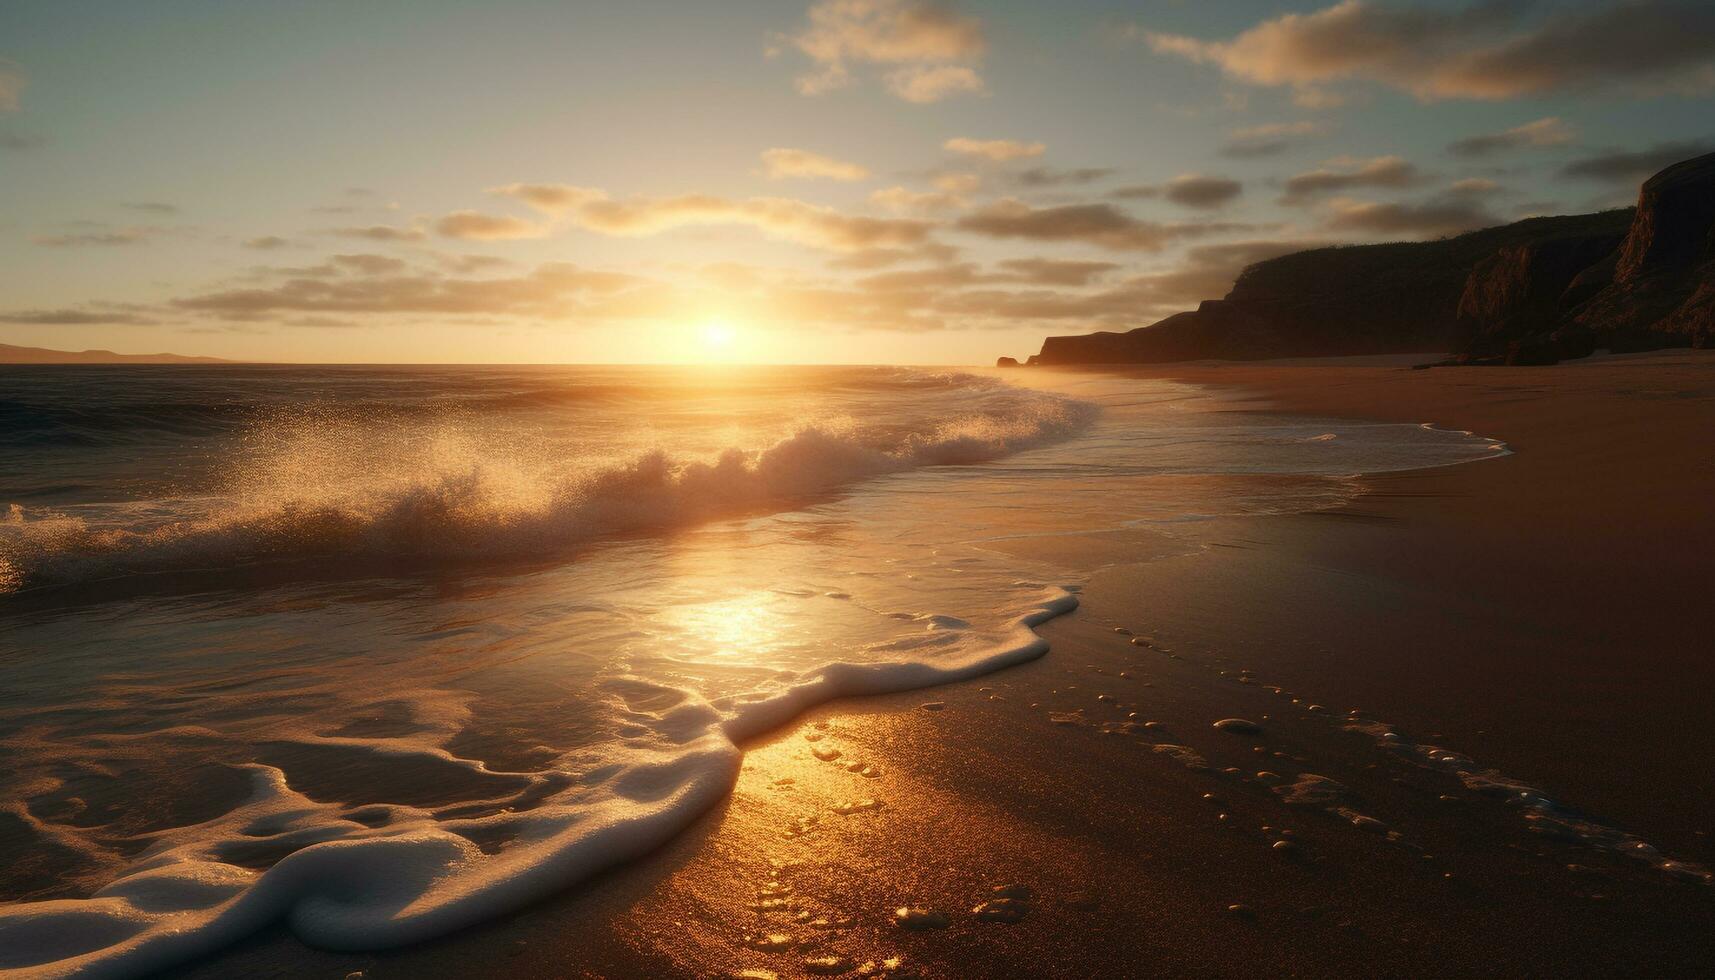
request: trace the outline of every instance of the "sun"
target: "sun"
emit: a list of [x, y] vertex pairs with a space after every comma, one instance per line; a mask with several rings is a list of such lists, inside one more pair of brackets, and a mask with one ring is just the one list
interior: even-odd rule
[[730, 321], [719, 317], [706, 320], [697, 327], [697, 336], [703, 348], [706, 357], [713, 359], [731, 356], [738, 341], [738, 332]]
[[713, 318], [701, 324], [698, 330], [699, 337], [704, 345], [712, 350], [721, 351], [731, 348], [736, 340], [736, 329], [725, 319]]

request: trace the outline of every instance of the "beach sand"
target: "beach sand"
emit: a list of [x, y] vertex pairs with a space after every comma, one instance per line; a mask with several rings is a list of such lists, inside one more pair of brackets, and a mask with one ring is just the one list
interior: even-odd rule
[[[752, 745], [735, 794], [652, 857], [512, 917], [430, 944], [387, 954], [344, 955], [304, 949], [282, 927], [189, 970], [191, 976], [720, 976], [753, 969], [788, 976], [843, 969], [922, 976], [1705, 976], [1715, 957], [1715, 888], [1673, 860], [1715, 867], [1715, 732], [1709, 619], [1715, 576], [1715, 351], [1602, 358], [1548, 368], [1406, 369], [1398, 360], [1169, 366], [1148, 373], [1213, 386], [1227, 411], [1277, 411], [1460, 427], [1508, 442], [1515, 454], [1470, 465], [1365, 478], [1366, 493], [1337, 512], [1219, 521], [1195, 553], [1148, 529], [1035, 541], [1029, 547], [1078, 548], [1112, 563], [1087, 583], [1079, 611], [1041, 628], [1053, 647], [1044, 658], [966, 685], [826, 705]], [[946, 927], [903, 928], [893, 920], [902, 905], [945, 914]], [[1260, 735], [1214, 729], [1224, 717], [1254, 721]]]

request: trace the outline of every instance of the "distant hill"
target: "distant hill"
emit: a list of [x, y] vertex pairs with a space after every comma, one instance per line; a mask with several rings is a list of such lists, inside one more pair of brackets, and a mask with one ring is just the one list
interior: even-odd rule
[[1671, 166], [1644, 183], [1637, 208], [1574, 216], [1535, 218], [1437, 241], [1320, 248], [1269, 259], [1246, 268], [1226, 297], [1139, 329], [1047, 338], [1033, 364], [1149, 363], [1213, 358], [1234, 360], [1392, 353], [1455, 353], [1462, 363], [1549, 363], [1595, 351], [1715, 345], [1715, 153]]
[[61, 351], [52, 349], [0, 344], [0, 364], [11, 365], [38, 364], [210, 364], [238, 363], [221, 358], [164, 353], [148, 354], [121, 354], [108, 350]]

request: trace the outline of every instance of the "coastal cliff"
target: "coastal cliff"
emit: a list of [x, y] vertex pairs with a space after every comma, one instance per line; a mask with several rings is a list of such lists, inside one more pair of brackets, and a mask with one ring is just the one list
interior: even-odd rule
[[1597, 349], [1630, 350], [1715, 343], [1715, 153], [1673, 165], [1644, 182], [1636, 208], [1580, 215], [1534, 218], [1436, 241], [1319, 248], [1260, 262], [1243, 270], [1226, 296], [1129, 332], [1049, 337], [1030, 364], [1144, 363], [1208, 359], [1254, 359], [1396, 353], [1455, 354], [1455, 362], [1539, 364], [1588, 355]]

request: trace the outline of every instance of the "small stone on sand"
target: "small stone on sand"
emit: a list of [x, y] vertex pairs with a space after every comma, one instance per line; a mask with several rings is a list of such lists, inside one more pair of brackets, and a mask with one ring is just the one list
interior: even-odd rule
[[834, 761], [841, 757], [842, 754], [840, 750], [829, 747], [813, 747], [812, 753], [816, 758], [822, 761]]
[[1228, 718], [1217, 721], [1213, 725], [1216, 729], [1233, 734], [1248, 735], [1256, 735], [1261, 733], [1261, 727], [1255, 723], [1241, 718]]
[[1029, 904], [1022, 899], [998, 898], [979, 904], [971, 910], [979, 920], [1009, 923], [1015, 923], [1022, 920], [1029, 910]]
[[844, 957], [836, 955], [804, 959], [804, 967], [807, 972], [819, 975], [835, 975], [848, 972], [854, 967], [852, 961]]
[[894, 921], [900, 927], [912, 930], [938, 929], [947, 927], [950, 923], [950, 919], [944, 912], [918, 907], [900, 907], [895, 910]]
[[939, 711], [945, 708], [945, 702], [937, 701], [925, 703], [920, 706], [922, 710], [931, 711]]

